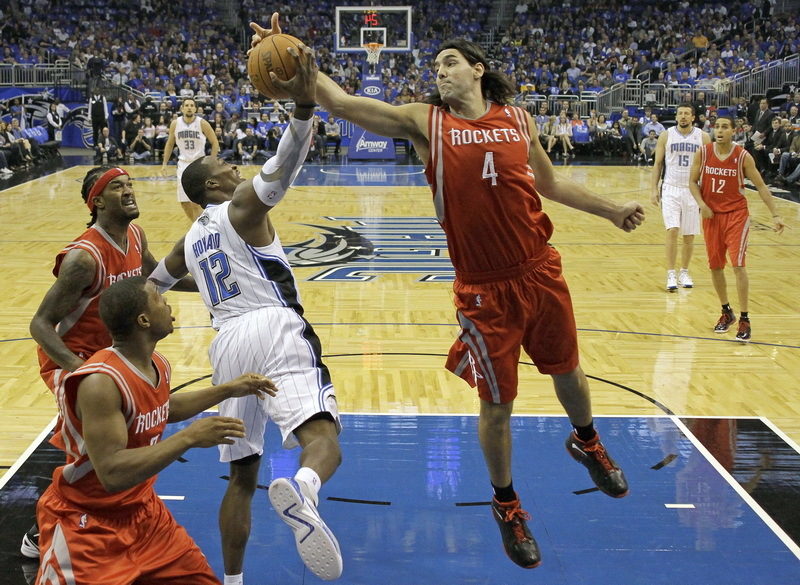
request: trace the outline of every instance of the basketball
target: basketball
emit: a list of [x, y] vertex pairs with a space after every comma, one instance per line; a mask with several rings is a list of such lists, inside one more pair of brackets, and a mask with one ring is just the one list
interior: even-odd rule
[[295, 37], [285, 34], [271, 35], [260, 42], [250, 53], [248, 60], [248, 75], [254, 87], [261, 93], [273, 99], [285, 98], [290, 96], [275, 87], [269, 75], [271, 71], [281, 80], [286, 81], [294, 77], [296, 69], [294, 58], [288, 53], [287, 48], [293, 45], [299, 54], [302, 54], [300, 49], [301, 41]]

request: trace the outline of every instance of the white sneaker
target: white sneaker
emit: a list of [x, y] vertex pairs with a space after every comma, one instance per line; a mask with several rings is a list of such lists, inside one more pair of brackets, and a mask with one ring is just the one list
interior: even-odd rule
[[8, 168], [4, 168], [0, 169], [0, 174], [7, 176], [13, 175], [13, 171], [12, 171]]
[[294, 532], [298, 552], [308, 569], [322, 580], [333, 580], [339, 578], [344, 570], [340, 549], [337, 540], [321, 518], [316, 508], [316, 502], [311, 489], [303, 483], [291, 478], [277, 478], [269, 485], [269, 497], [273, 506], [283, 521], [289, 525]]
[[684, 288], [693, 288], [693, 281], [688, 272], [689, 271], [681, 271], [678, 277], [677, 284]]
[[668, 291], [672, 291], [678, 289], [678, 283], [676, 275], [674, 271], [669, 271], [668, 274], [666, 288]]
[[20, 549], [21, 554], [26, 557], [32, 559], [39, 559], [40, 555], [39, 542], [39, 529], [36, 523], [23, 537]]

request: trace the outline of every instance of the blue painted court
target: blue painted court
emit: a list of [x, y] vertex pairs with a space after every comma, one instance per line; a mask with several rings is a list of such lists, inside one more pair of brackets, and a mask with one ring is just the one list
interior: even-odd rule
[[[563, 443], [570, 430], [565, 417], [526, 416], [513, 418], [515, 459], [514, 480], [524, 508], [532, 515], [530, 526], [542, 550], [543, 564], [529, 572], [510, 563], [502, 549], [498, 530], [489, 512], [490, 489], [477, 439], [476, 416], [345, 415], [341, 438], [344, 463], [321, 493], [320, 511], [340, 542], [344, 560], [343, 584], [439, 585], [445, 583], [506, 585], [528, 583], [555, 585], [714, 583], [800, 583], [800, 548], [750, 495], [788, 488], [786, 507], [797, 509], [797, 477], [789, 486], [781, 470], [797, 469], [797, 452], [781, 441], [758, 419], [599, 418], [597, 423], [607, 447], [626, 472], [632, 493], [618, 501], [596, 492], [584, 468], [569, 458]], [[180, 522], [198, 542], [218, 574], [223, 573], [216, 514], [226, 484], [227, 466], [218, 462], [216, 449], [188, 451], [185, 463], [175, 463], [160, 475], [156, 488]], [[254, 502], [253, 530], [246, 558], [245, 575], [249, 583], [321, 583], [299, 560], [290, 529], [274, 514], [264, 489], [259, 491]], [[265, 454], [259, 483], [266, 487], [273, 478], [295, 473], [299, 452], [279, 449]], [[769, 471], [762, 470], [752, 450], [766, 439], [773, 445]], [[270, 425], [267, 445], [278, 446], [280, 437]]]

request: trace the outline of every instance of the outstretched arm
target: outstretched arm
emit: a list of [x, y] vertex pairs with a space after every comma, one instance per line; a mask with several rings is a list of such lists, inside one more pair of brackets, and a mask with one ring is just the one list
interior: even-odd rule
[[616, 226], [629, 233], [644, 221], [644, 211], [641, 205], [634, 201], [623, 204], [618, 204], [594, 193], [581, 184], [555, 171], [538, 138], [538, 131], [534, 120], [527, 114], [530, 131], [529, 162], [536, 178], [536, 189], [542, 196], [570, 207], [608, 219]]
[[[129, 489], [145, 481], [162, 470], [192, 447], [210, 447], [220, 444], [233, 444], [233, 438], [244, 438], [244, 426], [241, 420], [215, 416], [203, 418], [164, 440], [150, 446], [131, 449], [127, 449], [128, 435], [119, 389], [111, 377], [98, 373], [87, 376], [78, 386], [76, 400], [76, 411], [83, 424], [83, 434], [88, 454], [99, 479], [105, 489], [111, 493]], [[247, 374], [213, 394], [214, 399], [266, 392], [274, 396], [274, 384], [262, 375]], [[179, 400], [178, 410], [189, 411], [179, 403], [192, 400], [190, 393]], [[209, 396], [203, 396], [201, 390], [200, 402], [207, 405]], [[173, 413], [170, 408], [170, 420]]]
[[209, 387], [201, 390], [174, 394], [170, 397], [169, 423], [179, 422], [190, 418], [228, 398], [245, 396], [251, 394], [257, 394], [261, 400], [265, 398], [264, 393], [274, 397], [278, 390], [273, 381], [263, 375], [252, 373], [246, 373], [227, 383]]
[[193, 278], [188, 274], [188, 269], [186, 265], [184, 251], [184, 244], [185, 236], [178, 241], [169, 254], [158, 263], [152, 271], [148, 273], [148, 278], [155, 283], [160, 293], [162, 294], [174, 287], [178, 290], [188, 290], [194, 292], [198, 291], [197, 285]]
[[373, 98], [354, 96], [347, 93], [333, 80], [321, 73], [318, 77], [317, 88], [318, 101], [329, 114], [349, 121], [373, 133], [383, 136], [412, 140], [416, 147], [419, 143], [425, 151], [428, 147], [427, 130], [427, 121], [429, 105], [417, 103], [394, 106]]
[[274, 230], [267, 214], [285, 195], [302, 167], [312, 141], [313, 114], [316, 103], [316, 77], [318, 70], [313, 50], [302, 44], [300, 53], [293, 47], [287, 49], [296, 62], [296, 75], [291, 79], [283, 82], [270, 72], [272, 82], [292, 98], [296, 105], [293, 117], [280, 139], [276, 155], [267, 160], [257, 176], [240, 184], [235, 190], [228, 212], [231, 223], [239, 236], [251, 245], [268, 245], [274, 237]]

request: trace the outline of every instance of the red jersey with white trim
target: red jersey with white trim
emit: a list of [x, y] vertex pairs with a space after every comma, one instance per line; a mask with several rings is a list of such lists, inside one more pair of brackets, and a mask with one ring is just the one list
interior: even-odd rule
[[502, 280], [531, 261], [542, 257], [547, 251], [547, 243], [553, 232], [552, 222], [543, 211], [540, 198], [534, 187], [534, 174], [528, 163], [530, 143], [529, 117], [524, 109], [488, 102], [489, 108], [484, 115], [475, 120], [462, 119], [442, 107], [431, 106], [429, 116], [430, 158], [425, 173], [433, 193], [437, 218], [446, 233], [450, 257], [459, 280], [482, 281]]
[[170, 385], [171, 368], [166, 358], [154, 351], [152, 359], [158, 375], [156, 386], [120, 353], [112, 348], [98, 350], [82, 367], [65, 377], [57, 394], [60, 415], [64, 422], [62, 433], [66, 446], [67, 464], [56, 469], [53, 474], [53, 486], [62, 498], [80, 509], [113, 516], [128, 514], [152, 498], [156, 475], [127, 490], [115, 493], [108, 493], [100, 482], [87, 453], [83, 437], [82, 421], [76, 415], [77, 389], [81, 380], [90, 374], [101, 373], [112, 378], [119, 391], [122, 403], [121, 408], [128, 430], [127, 449], [150, 446], [159, 442], [166, 426], [169, 413]]
[[711, 142], [701, 148], [701, 193], [703, 200], [714, 213], [725, 213], [747, 208], [747, 202], [744, 189], [744, 171], [743, 167], [745, 158], [748, 154], [746, 150], [739, 145], [733, 145], [733, 149], [725, 159], [720, 159], [717, 155], [715, 143]]
[[[97, 267], [92, 284], [84, 290], [78, 302], [69, 313], [56, 327], [57, 332], [66, 346], [75, 354], [86, 359], [100, 349], [111, 346], [111, 337], [99, 316], [99, 299], [102, 291], [119, 279], [142, 275], [142, 247], [143, 233], [141, 228], [134, 224], [129, 224], [127, 232], [127, 250], [122, 250], [106, 232], [97, 225], [93, 225], [75, 240], [66, 246], [56, 257], [53, 273], [57, 278], [64, 258], [68, 252], [77, 249], [86, 250], [93, 258]], [[61, 367], [49, 358], [42, 348], [37, 348], [42, 378], [47, 372]]]

